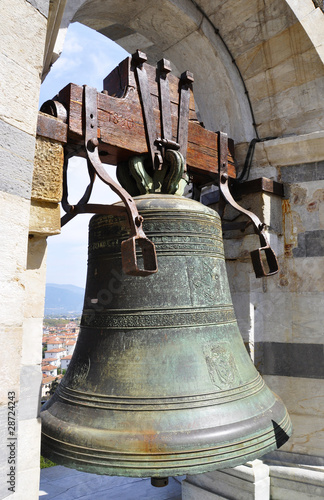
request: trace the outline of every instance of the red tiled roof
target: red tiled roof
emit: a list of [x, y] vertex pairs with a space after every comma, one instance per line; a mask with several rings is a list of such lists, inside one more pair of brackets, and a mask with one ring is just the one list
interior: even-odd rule
[[63, 357], [62, 356], [61, 361], [64, 360], [70, 360], [72, 357], [72, 355], [68, 355]]
[[42, 367], [42, 371], [51, 371], [57, 369], [57, 367], [50, 364], [46, 365]]
[[45, 355], [47, 353], [56, 353], [66, 351], [66, 349], [62, 348], [56, 348], [49, 350], [45, 351]]
[[46, 385], [53, 381], [56, 377], [52, 376], [45, 376], [47, 377], [43, 377], [42, 384], [42, 385]]

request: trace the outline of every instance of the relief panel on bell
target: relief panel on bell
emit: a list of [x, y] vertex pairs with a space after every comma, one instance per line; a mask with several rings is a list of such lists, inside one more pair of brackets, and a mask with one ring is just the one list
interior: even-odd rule
[[234, 387], [240, 383], [240, 379], [234, 357], [231, 351], [231, 347], [229, 343], [219, 343], [212, 346], [206, 346], [204, 350], [205, 358], [210, 378], [214, 386], [221, 390]]
[[232, 304], [229, 288], [224, 260], [217, 258], [206, 258], [203, 260], [199, 258], [192, 257], [190, 260], [188, 259], [187, 267], [192, 305], [195, 306], [209, 306], [228, 305]]

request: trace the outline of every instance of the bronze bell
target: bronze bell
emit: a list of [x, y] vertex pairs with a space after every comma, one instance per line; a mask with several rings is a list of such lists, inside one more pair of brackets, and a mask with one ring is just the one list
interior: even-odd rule
[[143, 226], [146, 234], [155, 244], [159, 263], [159, 272], [145, 277], [128, 276], [122, 273], [121, 242], [128, 237], [128, 222], [123, 216], [97, 215], [90, 221], [88, 273], [81, 327], [77, 345], [67, 372], [56, 392], [42, 409], [42, 454], [59, 464], [98, 474], [160, 478], [177, 475], [201, 473], [245, 463], [281, 446], [291, 433], [291, 423], [285, 407], [279, 398], [270, 391], [255, 368], [245, 348], [237, 326], [226, 273], [220, 218], [216, 212], [195, 201], [173, 195], [150, 194], [135, 198], [139, 212], [144, 218]]

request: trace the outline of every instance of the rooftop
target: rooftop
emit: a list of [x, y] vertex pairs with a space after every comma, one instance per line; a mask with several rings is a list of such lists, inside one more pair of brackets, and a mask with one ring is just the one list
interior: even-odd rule
[[57, 369], [57, 367], [53, 365], [49, 364], [48, 365], [42, 366], [42, 371], [51, 371]]
[[45, 351], [45, 355], [47, 353], [54, 353], [66, 351], [66, 349], [62, 348], [56, 348], [49, 350]]
[[43, 376], [42, 383], [44, 385], [51, 383], [56, 377], [52, 376]]

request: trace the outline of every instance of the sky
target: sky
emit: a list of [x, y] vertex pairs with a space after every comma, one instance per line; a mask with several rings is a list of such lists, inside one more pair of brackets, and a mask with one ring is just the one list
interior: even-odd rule
[[[127, 57], [128, 53], [111, 40], [79, 23], [74, 23], [69, 25], [61, 57], [55, 63], [41, 86], [40, 97], [40, 105], [47, 100], [52, 98], [69, 83], [84, 84], [95, 87], [101, 92], [103, 85], [103, 80], [121, 61]], [[47, 283], [68, 284], [84, 287], [86, 278], [87, 260], [88, 225], [91, 215], [80, 214], [65, 225], [61, 230], [61, 234], [48, 237], [47, 266]], [[85, 160], [78, 158], [72, 158], [69, 163], [68, 171], [69, 193], [69, 203], [76, 203], [82, 195], [88, 183], [87, 169]], [[118, 197], [100, 179], [96, 179], [90, 202], [95, 203], [111, 203], [118, 201]], [[115, 167], [108, 167], [110, 175], [115, 179]]]

